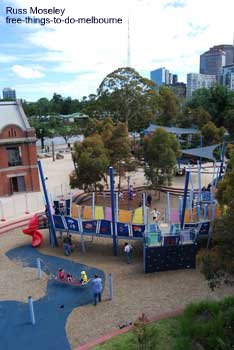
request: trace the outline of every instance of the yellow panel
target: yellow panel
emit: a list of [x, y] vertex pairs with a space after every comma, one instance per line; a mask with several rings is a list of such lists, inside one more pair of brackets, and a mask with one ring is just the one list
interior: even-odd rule
[[71, 214], [73, 215], [70, 215], [74, 218], [78, 218], [78, 205], [77, 205], [74, 203], [72, 203]]
[[135, 224], [143, 224], [143, 209], [144, 208], [141, 207], [137, 208], [134, 212], [133, 219], [132, 223]]
[[104, 210], [102, 206], [95, 206], [95, 218], [96, 220], [100, 220], [104, 219]]
[[82, 219], [87, 220], [91, 220], [92, 218], [92, 207], [88, 206], [84, 206], [83, 212]]
[[132, 211], [124, 210], [120, 209], [119, 212], [118, 217], [118, 221], [124, 223], [131, 223], [132, 217]]
[[188, 208], [186, 211], [185, 209], [184, 223], [189, 223], [191, 221], [190, 218], [190, 211]]

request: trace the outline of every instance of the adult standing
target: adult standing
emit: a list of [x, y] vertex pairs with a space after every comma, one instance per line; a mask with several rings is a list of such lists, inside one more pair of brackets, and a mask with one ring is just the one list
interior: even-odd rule
[[152, 198], [151, 194], [148, 194], [147, 197], [146, 202], [147, 200], [147, 204], [150, 208], [151, 206]]
[[94, 279], [92, 281], [92, 286], [94, 302], [95, 307], [97, 303], [97, 299], [99, 303], [100, 301], [101, 303], [101, 295], [103, 287], [102, 284], [102, 279], [96, 274], [95, 273]]
[[129, 264], [131, 263], [131, 258], [132, 246], [127, 242], [126, 242], [124, 247], [124, 251], [126, 255], [128, 265]]

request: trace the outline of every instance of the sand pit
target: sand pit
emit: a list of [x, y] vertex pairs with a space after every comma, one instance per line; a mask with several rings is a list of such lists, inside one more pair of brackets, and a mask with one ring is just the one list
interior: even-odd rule
[[[149, 316], [153, 316], [183, 307], [190, 302], [208, 298], [213, 299], [221, 298], [226, 295], [233, 295], [234, 289], [225, 287], [214, 292], [210, 291], [205, 280], [198, 270], [186, 270], [166, 272], [145, 275], [142, 271], [142, 247], [141, 242], [133, 242], [134, 251], [132, 264], [127, 266], [123, 252], [123, 240], [119, 241], [118, 257], [112, 256], [112, 239], [95, 238], [92, 243], [90, 237], [86, 239], [87, 254], [82, 255], [78, 236], [74, 236], [74, 240], [77, 246], [75, 252], [68, 258], [80, 263], [95, 267], [105, 272], [107, 277], [110, 272], [113, 276], [114, 288], [114, 297], [112, 302], [108, 301], [108, 284], [106, 284], [102, 303], [96, 306], [90, 305], [79, 307], [73, 310], [67, 320], [66, 329], [69, 342], [73, 348], [87, 341], [100, 336], [118, 327], [119, 323], [125, 323], [129, 320], [133, 321], [143, 312]], [[22, 268], [22, 263], [15, 261], [11, 261], [3, 254], [8, 250], [24, 244], [30, 243], [30, 237], [24, 236], [17, 230], [0, 236], [1, 257], [0, 274], [1, 285], [0, 290], [0, 300], [13, 300], [26, 301], [28, 296], [32, 295], [35, 300], [44, 295], [47, 281], [47, 276], [43, 274], [42, 282], [37, 282], [36, 269]], [[57, 248], [51, 248], [48, 243], [48, 237], [39, 251], [43, 253], [64, 258], [62, 244]], [[47, 235], [46, 231], [42, 232]]]

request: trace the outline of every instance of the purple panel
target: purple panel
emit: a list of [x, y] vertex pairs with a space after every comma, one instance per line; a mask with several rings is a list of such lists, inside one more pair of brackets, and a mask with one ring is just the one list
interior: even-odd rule
[[171, 222], [174, 223], [180, 223], [179, 212], [180, 211], [176, 209], [172, 209], [171, 212]]
[[106, 207], [105, 210], [105, 220], [113, 221], [112, 220], [112, 212], [110, 207]]

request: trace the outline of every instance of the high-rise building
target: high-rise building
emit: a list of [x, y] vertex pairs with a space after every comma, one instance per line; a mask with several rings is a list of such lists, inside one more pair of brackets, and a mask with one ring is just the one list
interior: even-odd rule
[[200, 56], [200, 74], [212, 75], [216, 75], [218, 79], [222, 71], [222, 67], [234, 63], [234, 46], [232, 45], [227, 45], [221, 44], [223, 45], [218, 45], [214, 46]]
[[4, 88], [3, 91], [3, 99], [14, 100], [16, 99], [16, 91], [14, 89], [8, 88]]
[[220, 83], [228, 88], [229, 90], [234, 91], [234, 64], [229, 65], [225, 66], [224, 66], [222, 70], [222, 73], [220, 77]]
[[210, 50], [200, 55], [200, 74], [207, 75], [213, 75], [218, 76], [221, 72], [222, 67], [224, 66], [226, 61], [226, 57], [225, 53], [222, 49], [216, 48], [218, 49], [211, 48]]
[[188, 99], [191, 98], [194, 91], [201, 88], [209, 88], [216, 83], [217, 79], [216, 80], [216, 75], [206, 75], [195, 73], [190, 73], [188, 74], [187, 75], [187, 87], [186, 96]]
[[229, 65], [234, 64], [234, 45], [226, 45], [222, 44], [224, 45], [216, 45], [212, 48], [216, 49], [220, 49], [224, 51], [225, 53], [225, 66]]
[[177, 74], [173, 74], [172, 81], [173, 79], [172, 83], [174, 84], [178, 83], [178, 75]]
[[156, 87], [160, 87], [162, 84], [166, 84], [166, 71], [168, 71], [164, 68], [166, 67], [161, 67], [163, 68], [160, 68], [150, 72], [150, 79], [158, 86]]

